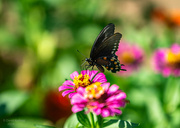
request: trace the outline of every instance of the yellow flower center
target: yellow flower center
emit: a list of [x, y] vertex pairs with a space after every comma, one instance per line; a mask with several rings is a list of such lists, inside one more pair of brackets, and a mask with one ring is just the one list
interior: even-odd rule
[[177, 54], [173, 53], [170, 49], [167, 53], [166, 60], [168, 65], [172, 66], [176, 68], [176, 67], [180, 67], [180, 52], [176, 53]]
[[120, 61], [121, 59], [124, 64], [129, 64], [133, 63], [135, 59], [134, 58], [133, 54], [129, 52], [126, 52], [122, 53]]
[[75, 85], [76, 88], [80, 87], [84, 87], [88, 86], [91, 82], [90, 80], [90, 76], [86, 74], [84, 75], [81, 74], [77, 77], [76, 75], [73, 81]]
[[89, 99], [95, 99], [93, 98], [98, 99], [100, 97], [101, 97], [102, 94], [104, 94], [104, 88], [102, 87], [100, 82], [96, 82], [94, 83], [90, 84], [92, 85], [87, 86], [85, 90], [86, 92], [86, 93], [85, 97]]

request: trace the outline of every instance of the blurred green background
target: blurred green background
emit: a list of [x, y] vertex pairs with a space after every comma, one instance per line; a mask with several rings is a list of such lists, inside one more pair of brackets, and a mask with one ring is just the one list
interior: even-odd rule
[[[67, 79], [70, 79], [70, 74], [75, 71], [81, 72], [82, 68], [81, 65], [85, 57], [78, 53], [77, 49], [88, 57], [93, 43], [100, 31], [104, 27], [109, 23], [114, 23], [116, 27], [115, 31], [123, 34], [122, 40], [129, 42], [135, 43], [144, 49], [145, 53], [145, 61], [138, 71], [134, 72], [131, 76], [125, 77], [106, 71], [107, 80], [113, 84], [119, 85], [122, 90], [127, 93], [127, 97], [131, 102], [123, 109], [122, 120], [129, 120], [135, 123], [140, 123], [140, 128], [176, 128], [180, 127], [180, 78], [172, 76], [165, 78], [160, 74], [156, 74], [151, 67], [151, 57], [154, 51], [158, 48], [165, 47], [169, 47], [174, 43], [180, 43], [180, 13], [175, 15], [173, 12], [180, 12], [180, 3], [178, 0], [170, 1], [166, 0], [162, 1], [149, 0], [145, 1], [141, 0], [93, 0], [33, 0], [0, 0], [0, 127], [5, 128], [33, 128], [37, 125], [51, 125], [61, 128], [66, 118], [71, 114], [70, 105], [67, 97], [63, 98], [57, 88]], [[168, 18], [164, 18], [164, 15], [168, 15]]]

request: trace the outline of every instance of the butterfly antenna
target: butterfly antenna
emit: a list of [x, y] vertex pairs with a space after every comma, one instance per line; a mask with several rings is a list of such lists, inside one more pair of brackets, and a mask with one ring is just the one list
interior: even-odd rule
[[85, 61], [80, 65], [83, 66], [86, 61]]
[[87, 58], [87, 57], [78, 50], [76, 51], [78, 52], [82, 55]]
[[76, 51], [78, 52], [85, 57], [85, 59], [81, 60], [84, 61], [81, 65], [81, 67], [85, 64], [86, 60], [85, 62], [86, 59], [87, 57], [78, 50]]

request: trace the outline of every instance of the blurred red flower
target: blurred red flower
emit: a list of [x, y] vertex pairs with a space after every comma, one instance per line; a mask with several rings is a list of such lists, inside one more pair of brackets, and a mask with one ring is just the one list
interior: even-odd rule
[[63, 97], [62, 95], [63, 94], [59, 92], [54, 90], [50, 90], [52, 91], [49, 91], [45, 97], [45, 106], [44, 111], [45, 117], [55, 123], [57, 121], [62, 118], [67, 118], [71, 115], [72, 111], [71, 110], [71, 106], [69, 98], [67, 96]]

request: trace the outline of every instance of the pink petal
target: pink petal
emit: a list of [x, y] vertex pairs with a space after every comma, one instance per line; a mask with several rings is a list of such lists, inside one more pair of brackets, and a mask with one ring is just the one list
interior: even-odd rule
[[163, 72], [163, 76], [168, 77], [171, 73], [171, 69], [169, 68], [164, 68], [162, 74]]
[[115, 95], [113, 95], [109, 97], [106, 99], [106, 102], [111, 102], [116, 100]]
[[120, 107], [124, 107], [126, 105], [126, 101], [125, 100], [121, 100], [121, 102], [120, 100], [118, 104], [120, 105]]
[[100, 108], [97, 108], [93, 109], [93, 111], [96, 115], [100, 115], [101, 113], [101, 109]]
[[117, 103], [108, 104], [108, 107], [113, 108], [117, 108], [121, 107], [121, 104], [119, 102], [115, 102]]
[[77, 93], [74, 95], [73, 96], [71, 99], [71, 104], [82, 104], [87, 103], [87, 101], [83, 96], [78, 93]]
[[82, 96], [85, 92], [85, 88], [81, 87], [80, 86], [77, 90], [77, 92], [81, 94]]
[[122, 92], [119, 93], [119, 94], [114, 97], [118, 100], [121, 100], [126, 98], [126, 93]]
[[70, 85], [74, 86], [74, 84], [71, 80], [67, 80], [62, 84], [65, 85]]
[[117, 114], [118, 115], [122, 114], [122, 111], [120, 109], [116, 109], [112, 108], [111, 109], [112, 112]]
[[172, 52], [176, 54], [178, 54], [180, 51], [180, 45], [179, 45], [176, 43], [174, 43], [171, 47]]
[[114, 100], [116, 99], [113, 100], [109, 101], [111, 100], [107, 101], [105, 102], [107, 102], [107, 106], [111, 108], [115, 108], [124, 107], [126, 103], [126, 100], [125, 99], [121, 100]]
[[71, 79], [74, 79], [75, 75], [77, 78], [79, 75], [80, 74], [76, 71], [71, 74], [70, 75]]
[[[106, 102], [112, 102], [114, 104], [116, 104], [117, 101], [117, 105], [119, 101], [123, 101], [126, 97], [126, 93], [122, 92], [118, 93], [120, 94], [110, 96], [107, 100], [106, 98]], [[124, 102], [125, 102], [125, 101], [124, 100]], [[113, 104], [111, 104], [111, 105], [112, 105]]]
[[68, 96], [70, 99], [77, 93], [70, 93]]
[[86, 74], [90, 76], [90, 71], [88, 70], [85, 70], [81, 71], [81, 74], [84, 75]]
[[68, 94], [74, 91], [75, 90], [67, 90], [66, 92], [65, 90], [62, 94], [63, 97]]
[[173, 72], [174, 76], [177, 76], [175, 77], [180, 76], [180, 69], [175, 69]]
[[107, 93], [110, 94], [112, 94], [116, 92], [119, 88], [119, 86], [114, 84], [115, 85], [110, 86], [110, 87]]
[[107, 81], [107, 80], [104, 74], [103, 73], [99, 73], [94, 77], [93, 82], [98, 82], [103, 83]]
[[103, 111], [101, 113], [102, 117], [106, 117], [110, 116], [110, 112], [109, 109], [105, 108], [101, 110]]
[[102, 108], [107, 104], [103, 103], [99, 103], [98, 101], [93, 101], [95, 102], [90, 102], [89, 105], [92, 106], [96, 106], [98, 108]]
[[[79, 93], [76, 93], [75, 95], [73, 95], [72, 99], [71, 99], [71, 104], [81, 103], [80, 102], [78, 102], [78, 99], [84, 98], [82, 97], [82, 95], [79, 94]], [[79, 101], [81, 101], [79, 100]]]
[[95, 73], [96, 75], [98, 71], [93, 70], [91, 71], [90, 72], [89, 77], [90, 75], [90, 80], [92, 80], [92, 79], [95, 75]]
[[100, 85], [104, 88], [104, 89], [106, 93], [109, 88], [110, 84], [110, 83], [104, 83]]
[[69, 89], [73, 90], [73, 87], [67, 86], [61, 86], [59, 87], [59, 91], [60, 91], [64, 90]]
[[75, 104], [72, 108], [73, 113], [76, 113], [83, 110], [84, 108], [79, 107], [76, 105]]
[[85, 75], [85, 74], [89, 75], [90, 79], [91, 81], [92, 79], [93, 78], [95, 74], [97, 74], [98, 71], [92, 70], [93, 71], [85, 70], [84, 70], [80, 72], [82, 73], [80, 74]]

